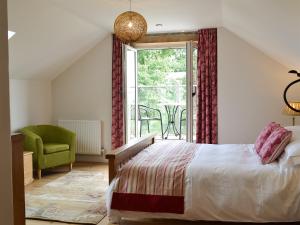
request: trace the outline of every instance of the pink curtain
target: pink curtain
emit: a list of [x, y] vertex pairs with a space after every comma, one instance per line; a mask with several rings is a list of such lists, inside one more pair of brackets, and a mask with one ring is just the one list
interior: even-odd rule
[[122, 42], [113, 34], [112, 67], [112, 137], [112, 149], [118, 148], [124, 144], [124, 127], [123, 106], [123, 98], [122, 94], [123, 92], [123, 88], [122, 59]]
[[217, 122], [217, 28], [212, 28], [210, 29], [203, 29], [199, 30], [198, 35], [198, 77], [198, 103], [196, 133], [196, 143], [208, 143], [217, 144], [217, 129], [218, 131]]

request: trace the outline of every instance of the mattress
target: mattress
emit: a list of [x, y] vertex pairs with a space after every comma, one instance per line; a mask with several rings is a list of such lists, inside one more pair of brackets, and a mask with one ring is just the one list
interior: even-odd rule
[[162, 213], [153, 213], [115, 210], [111, 210], [110, 207], [115, 181], [112, 182], [107, 192], [107, 201], [108, 215], [113, 218], [125, 217], [140, 218], [162, 218], [192, 220], [223, 221], [246, 222], [289, 222], [300, 221], [300, 168], [295, 168], [281, 169], [277, 162], [266, 165], [261, 164], [260, 160], [254, 150], [253, 145], [239, 144], [227, 144], [223, 145], [203, 144], [198, 144], [196, 153], [186, 169], [185, 179], [184, 202], [184, 214]]

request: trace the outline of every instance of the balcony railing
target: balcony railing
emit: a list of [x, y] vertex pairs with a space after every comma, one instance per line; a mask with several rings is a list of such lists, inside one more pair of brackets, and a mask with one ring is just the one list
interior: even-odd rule
[[154, 85], [152, 86], [138, 86], [138, 95], [139, 103], [142, 104], [149, 104], [158, 106], [158, 105], [169, 102], [178, 103], [185, 103], [186, 101], [186, 85]]

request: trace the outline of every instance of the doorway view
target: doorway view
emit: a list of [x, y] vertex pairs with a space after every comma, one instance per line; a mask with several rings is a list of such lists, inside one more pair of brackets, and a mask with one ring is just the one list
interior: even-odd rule
[[186, 48], [163, 48], [161, 49], [139, 49], [137, 52], [137, 69], [138, 117], [138, 135], [142, 136], [148, 133], [157, 133], [157, 138], [164, 139], [185, 139], [186, 131]]
[[126, 124], [126, 141], [152, 133], [156, 133], [156, 139], [181, 140], [193, 141], [196, 112], [195, 112], [197, 101], [194, 97], [196, 92], [196, 72], [197, 49], [193, 47], [193, 43], [191, 43], [182, 44], [181, 47], [149, 48], [145, 48], [135, 49], [129, 46], [124, 46], [125, 96], [125, 102], [126, 108], [125, 112]]

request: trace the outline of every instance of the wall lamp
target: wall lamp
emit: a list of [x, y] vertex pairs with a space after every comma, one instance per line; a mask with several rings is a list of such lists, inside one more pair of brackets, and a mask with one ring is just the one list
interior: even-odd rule
[[[298, 109], [294, 107], [289, 103], [286, 96], [287, 94], [288, 89], [293, 85], [299, 82], [300, 82], [300, 78], [296, 80], [292, 82], [285, 88], [283, 96], [285, 104], [292, 110], [296, 112], [300, 113], [300, 109]], [[300, 73], [298, 71], [294, 70], [291, 70], [287, 73], [296, 74], [298, 78], [299, 77], [300, 77]]]

